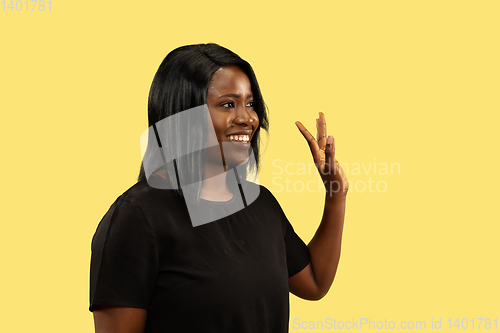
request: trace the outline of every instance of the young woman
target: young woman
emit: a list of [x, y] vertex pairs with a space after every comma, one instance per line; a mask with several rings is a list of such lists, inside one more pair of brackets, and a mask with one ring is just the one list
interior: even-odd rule
[[[149, 124], [159, 139], [156, 123], [193, 108], [206, 104], [209, 120], [200, 123], [211, 124], [208, 131], [194, 126], [189, 127], [185, 142], [173, 144], [164, 139], [159, 145], [181, 146], [191, 152], [201, 152], [178, 160], [172, 168], [158, 168], [151, 172], [143, 163], [137, 183], [117, 198], [101, 221], [92, 240], [90, 308], [94, 315], [96, 332], [274, 332], [288, 332], [289, 312], [289, 292], [307, 300], [318, 300], [327, 293], [333, 281], [339, 263], [346, 198], [348, 187], [346, 177], [334, 155], [335, 149], [333, 136], [327, 136], [325, 116], [321, 113], [316, 121], [317, 133], [316, 138], [298, 121], [297, 126], [307, 142], [326, 188], [324, 215], [315, 235], [307, 247], [294, 230], [274, 197], [264, 186], [258, 186], [260, 193], [247, 203], [244, 191], [238, 192], [238, 187], [231, 185], [230, 178], [237, 180], [240, 189], [245, 187], [244, 172], [230, 173], [242, 165], [258, 168], [260, 129], [268, 130], [266, 108], [254, 72], [248, 63], [232, 52], [216, 44], [201, 44], [180, 47], [168, 54], [157, 71], [150, 91], [148, 107]], [[239, 210], [194, 227], [189, 202], [194, 202], [208, 214], [214, 210], [237, 206], [236, 201], [243, 199], [244, 204]], [[190, 186], [184, 186], [185, 179], [191, 179]]]

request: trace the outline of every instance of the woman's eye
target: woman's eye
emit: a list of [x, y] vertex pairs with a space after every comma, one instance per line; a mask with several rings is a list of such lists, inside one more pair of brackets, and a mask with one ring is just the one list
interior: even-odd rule
[[252, 101], [248, 103], [247, 104], [248, 107], [252, 107], [253, 109], [254, 105], [254, 102]]
[[223, 106], [225, 108], [234, 108], [234, 103], [232, 102], [227, 102], [220, 105]]

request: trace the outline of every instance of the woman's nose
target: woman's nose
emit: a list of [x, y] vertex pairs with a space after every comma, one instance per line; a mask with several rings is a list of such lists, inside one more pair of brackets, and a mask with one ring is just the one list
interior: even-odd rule
[[242, 106], [244, 107], [238, 107], [235, 114], [235, 118], [233, 122], [233, 123], [239, 125], [245, 125], [249, 126], [252, 125], [253, 121], [252, 115], [250, 114], [246, 108], [246, 106]]

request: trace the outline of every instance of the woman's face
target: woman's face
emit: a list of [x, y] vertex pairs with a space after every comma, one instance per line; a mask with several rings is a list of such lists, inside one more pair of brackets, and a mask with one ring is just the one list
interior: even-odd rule
[[[253, 98], [250, 81], [245, 73], [238, 66], [230, 66], [228, 67], [222, 67], [214, 73], [208, 89], [207, 104], [214, 128], [216, 137], [217, 138], [209, 137], [209, 145], [221, 143], [223, 148], [222, 157], [226, 166], [233, 166], [248, 162], [250, 143], [255, 132], [259, 125], [259, 121], [257, 113], [253, 110]], [[220, 155], [213, 160], [220, 160]]]

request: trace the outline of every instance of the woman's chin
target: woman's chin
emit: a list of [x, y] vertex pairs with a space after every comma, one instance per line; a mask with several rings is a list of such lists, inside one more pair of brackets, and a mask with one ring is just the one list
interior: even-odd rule
[[245, 165], [247, 162], [248, 164], [249, 156], [247, 153], [246, 155], [240, 156], [231, 156], [231, 157], [226, 159], [225, 161], [228, 168], [233, 168], [240, 165]]

